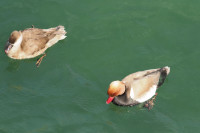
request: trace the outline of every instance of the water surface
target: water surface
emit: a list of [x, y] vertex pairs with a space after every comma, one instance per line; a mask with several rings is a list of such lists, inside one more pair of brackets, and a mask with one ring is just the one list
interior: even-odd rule
[[[113, 132], [118, 133], [125, 132], [130, 133], [134, 132], [165, 133], [179, 133], [200, 132], [199, 102], [200, 98], [199, 79], [200, 79], [199, 72], [200, 65], [199, 61], [200, 37], [200, 2], [183, 0], [184, 1], [172, 0], [166, 1], [158, 0], [150, 2], [147, 0], [125, 0], [121, 1], [111, 0], [107, 1], [77, 0], [37, 0], [33, 1], [19, 0], [17, 1], [8, 0], [0, 2], [0, 25], [1, 29], [0, 34], [0, 60], [1, 71], [0, 88], [0, 133], [64, 133], [68, 132], [77, 133], [109, 133]], [[140, 106], [130, 107], [119, 107], [111, 104], [106, 105], [107, 96], [106, 92], [110, 81], [119, 80], [131, 73], [142, 70], [162, 67], [167, 65], [171, 67], [171, 72], [163, 86], [159, 89], [154, 108], [150, 112]], [[37, 58], [19, 61], [8, 58], [4, 53], [4, 46], [10, 34], [14, 30], [20, 30], [31, 27], [32, 24], [39, 28], [45, 28], [54, 27], [58, 25], [65, 25], [67, 32], [67, 38], [50, 48], [40, 67], [36, 68], [35, 63]]]

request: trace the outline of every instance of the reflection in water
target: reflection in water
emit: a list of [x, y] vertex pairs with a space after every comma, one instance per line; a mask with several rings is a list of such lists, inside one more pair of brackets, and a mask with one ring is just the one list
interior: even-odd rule
[[11, 72], [15, 72], [19, 69], [20, 63], [20, 61], [18, 60], [11, 60], [8, 64], [8, 66], [6, 68], [7, 71]]
[[31, 59], [17, 60], [13, 59], [9, 59], [9, 62], [7, 68], [6, 66], [6, 70], [10, 72], [15, 72], [19, 70], [17, 69], [19, 69], [21, 64], [25, 62], [26, 63], [30, 63], [34, 65], [35, 65], [36, 59], [37, 58], [31, 58]]

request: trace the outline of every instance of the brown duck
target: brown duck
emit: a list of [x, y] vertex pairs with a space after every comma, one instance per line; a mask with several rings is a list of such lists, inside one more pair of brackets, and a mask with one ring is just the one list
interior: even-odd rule
[[50, 47], [56, 43], [60, 40], [63, 40], [66, 36], [65, 37], [66, 32], [64, 26], [58, 26], [54, 28], [45, 29], [41, 29], [35, 28], [34, 27], [26, 29], [22, 31], [14, 31], [12, 32], [8, 41], [5, 47], [5, 52], [10, 58], [17, 59], [22, 59], [33, 58], [39, 55], [44, 54], [37, 62], [36, 64], [38, 67], [40, 63], [44, 56], [46, 56], [46, 54], [44, 52]]
[[143, 71], [141, 71], [131, 74], [127, 76], [121, 81], [112, 81], [110, 85], [107, 92], [109, 96], [108, 100], [105, 102], [108, 104], [112, 101], [114, 104], [122, 106], [133, 106], [138, 104], [141, 103], [147, 102], [144, 106], [150, 109], [151, 109], [153, 105], [153, 101], [151, 100], [155, 100], [155, 96], [157, 95], [156, 91], [158, 87], [160, 87], [164, 82], [166, 78], [170, 71], [170, 69], [167, 65], [166, 67], [156, 69], [152, 69]]

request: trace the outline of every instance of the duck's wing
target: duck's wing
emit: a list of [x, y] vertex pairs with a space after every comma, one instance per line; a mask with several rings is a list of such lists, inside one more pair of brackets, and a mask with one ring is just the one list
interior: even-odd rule
[[56, 35], [53, 30], [49, 31], [46, 31], [42, 29], [32, 28], [28, 28], [30, 29], [24, 29], [26, 30], [22, 31], [23, 39], [21, 46], [22, 51], [28, 55], [33, 54], [41, 50], [46, 48], [49, 41], [50, 40], [56, 36]]
[[152, 70], [148, 70], [134, 73], [130, 75], [129, 75], [122, 80], [126, 84], [127, 98], [129, 97], [141, 103], [142, 102], [146, 101], [151, 98], [151, 97], [155, 95], [158, 83], [159, 83], [160, 76], [161, 74], [160, 69], [150, 69]]

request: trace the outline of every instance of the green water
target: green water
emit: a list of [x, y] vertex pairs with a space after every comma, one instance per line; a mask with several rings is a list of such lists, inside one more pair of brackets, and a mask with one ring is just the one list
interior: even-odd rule
[[[200, 132], [199, 80], [200, 78], [199, 71], [200, 65], [199, 61], [200, 37], [200, 1], [190, 0], [156, 0], [152, 1], [146, 0], [103, 0], [99, 1], [91, 0], [35, 0], [31, 1], [23, 0], [1, 0], [0, 3], [0, 45], [0, 74], [0, 133], [101, 133], [142, 133], [146, 132], [153, 133], [177, 133]], [[119, 107], [112, 104], [106, 105], [107, 95], [107, 88], [111, 81], [119, 80], [129, 74], [137, 71], [166, 66], [167, 65], [171, 67], [171, 72], [163, 86], [159, 89], [157, 98], [153, 109], [149, 111], [139, 106], [131, 107]], [[65, 25], [67, 32], [67, 38], [52, 47], [47, 51], [47, 55], [38, 69], [35, 64], [37, 58], [26, 60], [14, 60], [7, 57], [4, 53], [4, 46], [10, 34], [14, 30], [20, 30], [31, 27], [32, 24], [39, 28], [47, 28], [54, 27], [58, 25]]]

